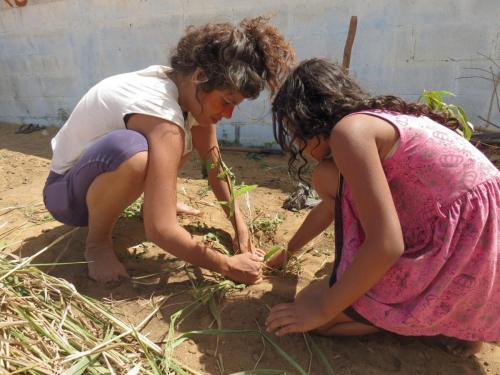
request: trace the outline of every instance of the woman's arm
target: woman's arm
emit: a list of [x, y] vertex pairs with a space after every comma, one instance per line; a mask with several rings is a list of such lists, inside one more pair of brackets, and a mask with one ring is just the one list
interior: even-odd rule
[[[216, 134], [216, 125], [212, 124], [206, 127], [196, 126], [192, 128], [192, 132], [193, 145], [203, 162], [209, 160], [213, 163], [218, 162], [212, 158], [220, 152]], [[241, 212], [238, 207], [236, 200], [234, 203], [235, 206], [234, 215], [229, 218], [229, 207], [223, 204], [223, 209], [230, 220], [237, 235], [239, 242], [239, 248], [241, 252], [251, 251], [251, 246], [248, 228]], [[220, 201], [230, 202], [230, 193], [228, 185], [225, 179], [220, 179], [217, 177], [218, 173], [218, 168], [210, 168], [208, 171], [208, 180], [216, 198]], [[210, 151], [215, 149], [215, 153]]]
[[148, 169], [145, 183], [144, 200], [144, 221], [146, 236], [160, 247], [167, 250], [172, 254], [194, 265], [216, 271], [242, 282], [251, 283], [260, 280], [261, 270], [260, 256], [253, 255], [244, 257], [227, 257], [197, 241], [183, 228], [177, 223], [176, 214], [176, 190], [177, 174], [184, 150], [184, 133], [177, 125], [155, 117], [137, 114], [130, 117], [127, 124], [129, 129], [137, 131], [146, 136], [149, 144], [148, 157]]

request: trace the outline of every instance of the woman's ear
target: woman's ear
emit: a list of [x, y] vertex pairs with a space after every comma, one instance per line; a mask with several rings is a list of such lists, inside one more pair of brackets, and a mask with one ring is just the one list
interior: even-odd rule
[[191, 80], [194, 84], [206, 83], [208, 80], [208, 78], [206, 74], [203, 69], [200, 68], [196, 68], [192, 75]]

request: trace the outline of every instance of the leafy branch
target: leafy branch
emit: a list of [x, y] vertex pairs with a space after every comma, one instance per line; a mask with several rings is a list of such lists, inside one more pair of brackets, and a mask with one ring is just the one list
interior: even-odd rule
[[456, 120], [460, 126], [463, 137], [470, 141], [473, 130], [473, 125], [468, 120], [467, 114], [462, 107], [452, 104], [448, 104], [444, 102], [443, 98], [445, 95], [450, 96], [455, 96], [452, 92], [441, 90], [424, 90], [418, 100], [420, 102], [424, 102], [428, 107], [437, 112], [444, 114], [447, 118], [451, 118]]

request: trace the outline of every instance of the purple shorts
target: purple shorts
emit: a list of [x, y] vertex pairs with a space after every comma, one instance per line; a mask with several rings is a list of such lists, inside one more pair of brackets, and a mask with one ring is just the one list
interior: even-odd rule
[[132, 130], [120, 129], [111, 132], [100, 138], [85, 151], [77, 162], [63, 175], [50, 171], [43, 192], [45, 206], [55, 219], [65, 224], [73, 226], [88, 226], [88, 210], [86, 202], [87, 191], [96, 177], [103, 173], [114, 171], [126, 160], [139, 152], [148, 151], [147, 139], [140, 133]]

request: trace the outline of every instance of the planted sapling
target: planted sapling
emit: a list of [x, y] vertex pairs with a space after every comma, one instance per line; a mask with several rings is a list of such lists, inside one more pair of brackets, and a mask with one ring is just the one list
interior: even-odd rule
[[[219, 203], [228, 207], [229, 213], [229, 217], [234, 220], [235, 226], [236, 238], [239, 248], [240, 246], [240, 241], [238, 227], [238, 223], [235, 217], [235, 206], [237, 198], [250, 191], [255, 189], [258, 185], [244, 185], [246, 184], [237, 185], [235, 176], [223, 161], [220, 153], [218, 147], [213, 147], [210, 151], [212, 162], [210, 165], [210, 169], [217, 168], [217, 177], [222, 180], [225, 180], [228, 186], [230, 197], [228, 202], [224, 201], [219, 201]], [[251, 243], [247, 244], [249, 249], [251, 248]], [[237, 250], [241, 251], [241, 247]]]

